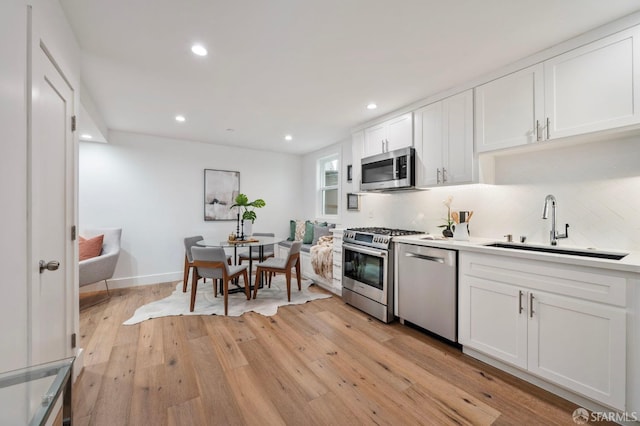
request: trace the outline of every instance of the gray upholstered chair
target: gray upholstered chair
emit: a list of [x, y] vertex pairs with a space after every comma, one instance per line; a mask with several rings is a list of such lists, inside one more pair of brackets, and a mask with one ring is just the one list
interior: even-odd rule
[[190, 312], [194, 311], [197, 288], [197, 283], [199, 278], [211, 278], [213, 281], [214, 294], [217, 298], [217, 292], [215, 280], [222, 280], [224, 288], [224, 314], [228, 315], [228, 289], [229, 281], [242, 275], [244, 280], [244, 288], [247, 299], [250, 299], [250, 283], [247, 272], [248, 265], [230, 266], [227, 262], [227, 256], [222, 247], [202, 247], [194, 246], [191, 250], [193, 257], [193, 268], [191, 292]]
[[256, 277], [254, 288], [253, 298], [256, 298], [258, 289], [259, 279], [264, 283], [267, 276], [261, 276], [269, 272], [269, 280], [271, 279], [271, 275], [275, 273], [284, 273], [286, 277], [287, 293], [288, 301], [291, 302], [291, 269], [295, 267], [299, 292], [301, 289], [300, 250], [302, 245], [302, 241], [294, 241], [291, 246], [287, 258], [273, 257], [257, 264]]
[[96, 228], [94, 229], [86, 229], [81, 232], [82, 236], [86, 238], [91, 238], [100, 235], [104, 235], [102, 248], [102, 252], [99, 256], [84, 260], [79, 262], [79, 285], [80, 287], [101, 281], [105, 282], [108, 297], [110, 297], [107, 279], [112, 278], [116, 267], [120, 252], [122, 228], [104, 228], [102, 229]]
[[[184, 238], [185, 254], [184, 268], [183, 279], [183, 292], [186, 292], [189, 274], [189, 270], [193, 267], [193, 259], [191, 251], [191, 248], [195, 246], [198, 242], [204, 240], [201, 235], [196, 236]], [[227, 255], [227, 263], [231, 266], [231, 255]]]
[[[263, 261], [264, 260], [275, 256], [273, 244], [269, 244], [264, 246], [263, 251], [263, 256], [264, 257], [260, 258], [259, 253], [259, 247], [250, 247], [250, 251], [241, 253], [238, 256], [240, 266], [244, 260], [249, 260], [251, 257], [251, 260]], [[256, 233], [258, 232], [252, 234], [252, 237], [262, 237], [260, 236], [269, 237], [273, 237], [276, 235], [273, 233]]]

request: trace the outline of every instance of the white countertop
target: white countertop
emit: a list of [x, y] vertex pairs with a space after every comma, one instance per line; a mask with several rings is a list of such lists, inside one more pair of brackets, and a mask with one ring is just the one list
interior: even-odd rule
[[[627, 272], [640, 273], [640, 252], [631, 252], [627, 250], [597, 248], [603, 251], [630, 253], [621, 260], [615, 260], [560, 254], [491, 247], [484, 245], [496, 242], [506, 242], [502, 239], [472, 238], [468, 241], [461, 241], [435, 236], [433, 240], [427, 239], [422, 235], [394, 237], [393, 241], [397, 243], [405, 243], [453, 250], [466, 251], [537, 260], [583, 266]], [[556, 246], [561, 249], [577, 249], [584, 250], [584, 247]], [[532, 245], [542, 245], [533, 242]]]

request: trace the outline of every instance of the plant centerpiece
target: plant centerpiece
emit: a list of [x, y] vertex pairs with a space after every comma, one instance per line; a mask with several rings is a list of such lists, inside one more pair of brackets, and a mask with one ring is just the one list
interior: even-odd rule
[[[252, 224], [253, 224], [257, 217], [255, 209], [264, 207], [266, 204], [263, 199], [257, 199], [251, 202], [245, 194], [239, 193], [234, 200], [235, 202], [230, 208], [238, 207], [239, 210], [238, 215], [238, 223], [237, 234], [239, 240], [245, 240], [244, 229], [244, 220], [250, 220]], [[242, 209], [242, 230], [240, 230], [240, 212]]]
[[447, 213], [446, 224], [438, 226], [443, 229], [442, 233], [444, 237], [453, 237], [452, 224], [453, 226], [454, 222], [451, 217], [451, 206], [453, 199], [452, 195], [442, 202], [447, 208]]

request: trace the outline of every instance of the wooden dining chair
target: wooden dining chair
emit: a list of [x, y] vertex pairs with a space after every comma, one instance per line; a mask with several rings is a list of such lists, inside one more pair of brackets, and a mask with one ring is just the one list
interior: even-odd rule
[[191, 293], [190, 312], [194, 311], [197, 288], [197, 283], [200, 278], [211, 278], [213, 282], [214, 296], [217, 297], [217, 293], [216, 280], [222, 280], [223, 285], [224, 309], [225, 317], [228, 313], [228, 306], [229, 282], [234, 279], [238, 278], [242, 275], [244, 282], [245, 295], [248, 301], [251, 297], [250, 288], [250, 283], [247, 272], [248, 265], [230, 266], [227, 261], [227, 256], [222, 247], [200, 247], [194, 246], [191, 250], [193, 257], [193, 264], [194, 268], [192, 278]]
[[[199, 235], [196, 236], [184, 238], [185, 254], [184, 266], [183, 283], [183, 292], [186, 292], [189, 274], [190, 269], [193, 267], [193, 259], [191, 251], [192, 247], [196, 246], [197, 242], [203, 241], [203, 237]], [[227, 263], [231, 266], [231, 255], [227, 255]]]
[[196, 236], [184, 238], [185, 254], [184, 264], [183, 287], [183, 292], [186, 292], [187, 288], [187, 284], [190, 270], [193, 266], [193, 258], [191, 252], [191, 248], [198, 242], [203, 240], [203, 236]]
[[259, 279], [264, 283], [267, 277], [265, 276], [268, 272], [270, 280], [271, 274], [284, 273], [286, 277], [287, 295], [289, 303], [291, 300], [291, 272], [292, 268], [295, 268], [299, 292], [301, 289], [301, 278], [300, 257], [301, 241], [296, 241], [292, 243], [287, 258], [273, 257], [257, 264], [256, 276], [254, 288], [253, 298], [256, 298], [258, 289]]

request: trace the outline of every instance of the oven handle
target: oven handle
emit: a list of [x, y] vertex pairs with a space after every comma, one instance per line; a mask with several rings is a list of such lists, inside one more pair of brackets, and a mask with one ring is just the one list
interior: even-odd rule
[[342, 245], [344, 249], [348, 249], [357, 252], [385, 258], [387, 257], [387, 252], [373, 249], [371, 249], [360, 246], [347, 243], [343, 243]]
[[435, 262], [440, 263], [445, 263], [445, 259], [443, 258], [418, 254], [414, 253], [405, 253], [406, 258], [407, 257], [412, 257], [416, 258]]

